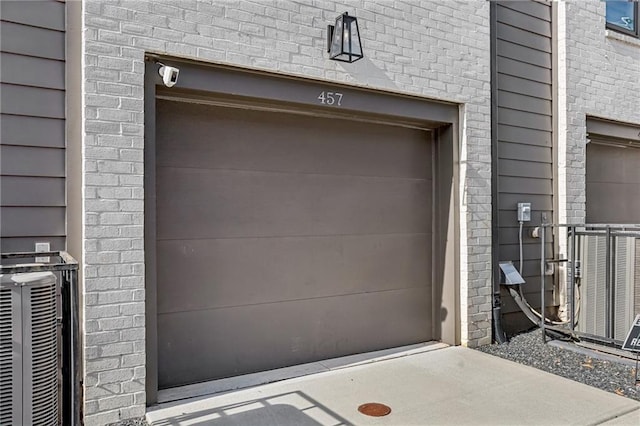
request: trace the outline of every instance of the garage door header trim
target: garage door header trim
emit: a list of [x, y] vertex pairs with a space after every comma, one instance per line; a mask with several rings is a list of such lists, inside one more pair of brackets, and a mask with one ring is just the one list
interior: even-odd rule
[[[157, 71], [158, 66], [154, 59], [148, 58], [147, 66], [152, 68], [158, 95], [169, 97], [173, 95], [184, 98], [187, 94], [197, 98], [206, 95], [214, 95], [245, 99], [261, 99], [273, 102], [295, 104], [308, 108], [335, 111], [340, 114], [361, 113], [394, 117], [404, 122], [415, 122], [426, 128], [436, 128], [444, 125], [457, 123], [459, 115], [459, 108], [457, 104], [436, 101], [415, 96], [398, 94], [305, 78], [287, 76], [225, 66], [206, 65], [162, 58], [162, 64], [173, 66], [180, 69], [179, 82], [171, 89], [165, 88]], [[318, 97], [324, 92], [340, 93], [341, 105], [325, 106]]]

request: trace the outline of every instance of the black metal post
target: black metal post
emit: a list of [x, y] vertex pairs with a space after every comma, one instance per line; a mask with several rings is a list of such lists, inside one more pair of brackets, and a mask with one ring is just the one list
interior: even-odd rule
[[62, 292], [63, 326], [62, 330], [63, 346], [63, 360], [62, 364], [63, 378], [63, 417], [65, 424], [77, 426], [82, 425], [81, 411], [82, 399], [81, 384], [82, 380], [81, 369], [78, 309], [79, 305], [78, 290], [78, 274], [77, 270], [63, 272]]
[[610, 256], [611, 261], [610, 270], [611, 270], [609, 283], [610, 295], [608, 326], [610, 334], [610, 337], [615, 339], [616, 308], [616, 283], [617, 267], [618, 263], [617, 258], [617, 239], [618, 237], [615, 230], [611, 235]]
[[71, 417], [73, 426], [79, 426], [83, 424], [81, 412], [83, 398], [82, 391], [81, 347], [80, 331], [79, 326], [79, 303], [78, 280], [78, 270], [70, 271], [71, 279], [69, 280], [70, 310], [69, 320], [70, 324], [70, 359], [72, 383], [67, 394], [71, 397]]
[[571, 257], [570, 261], [571, 267], [570, 292], [570, 310], [571, 308], [570, 317], [570, 323], [572, 332], [575, 328], [575, 297], [576, 269], [577, 271], [576, 262], [576, 226], [569, 226], [568, 230], [571, 234]]
[[605, 337], [612, 338], [612, 328], [610, 323], [612, 312], [611, 305], [612, 307], [611, 276], [611, 229], [607, 224], [606, 229], [605, 254], [605, 298], [606, 302], [605, 307]]
[[545, 243], [546, 227], [544, 223], [541, 224], [542, 235], [541, 236], [541, 249], [540, 270], [541, 292], [541, 307], [540, 309], [541, 313], [540, 326], [542, 334], [543, 343], [547, 344], [546, 343], [545, 317], [545, 296], [546, 274], [545, 276], [546, 268], [546, 264], [545, 260], [546, 256]]
[[62, 416], [63, 422], [68, 421], [71, 417], [73, 401], [71, 392], [69, 392], [73, 385], [72, 358], [70, 349], [72, 344], [72, 338], [70, 317], [71, 313], [70, 276], [70, 274], [67, 270], [62, 273], [61, 293], [62, 301], [62, 388], [63, 392], [62, 399]]

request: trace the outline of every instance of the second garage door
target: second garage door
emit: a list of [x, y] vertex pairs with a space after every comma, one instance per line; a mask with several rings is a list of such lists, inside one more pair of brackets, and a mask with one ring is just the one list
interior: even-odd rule
[[618, 223], [627, 224], [640, 223], [640, 167], [640, 150], [636, 147], [622, 147], [610, 144], [591, 142], [587, 146], [586, 189], [586, 223], [606, 223], [613, 224]]
[[165, 101], [157, 101], [157, 230], [158, 368], [159, 388], [165, 388], [430, 340], [432, 336], [431, 257], [432, 235], [432, 146], [429, 133], [421, 130], [352, 121]]

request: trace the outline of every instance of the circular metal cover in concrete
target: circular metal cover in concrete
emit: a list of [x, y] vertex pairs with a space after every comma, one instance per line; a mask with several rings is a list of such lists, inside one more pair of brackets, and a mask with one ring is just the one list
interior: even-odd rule
[[358, 411], [363, 414], [368, 416], [379, 417], [385, 416], [391, 413], [391, 409], [389, 406], [379, 403], [366, 403], [358, 406]]

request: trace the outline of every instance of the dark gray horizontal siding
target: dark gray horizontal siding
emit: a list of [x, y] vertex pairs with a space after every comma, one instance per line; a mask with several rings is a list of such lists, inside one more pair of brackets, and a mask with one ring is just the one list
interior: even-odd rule
[[12, 53], [0, 53], [0, 68], [3, 83], [8, 83], [16, 85], [53, 89], [64, 90], [65, 86], [65, 62], [63, 61], [20, 55]]
[[540, 35], [515, 27], [498, 22], [497, 29], [499, 35], [498, 40], [500, 40], [541, 51], [551, 53], [551, 39], [546, 36]]
[[2, 94], [1, 107], [4, 114], [20, 115], [64, 119], [65, 115], [65, 92], [61, 90], [57, 90], [35, 87], [7, 84], [3, 83], [0, 88]]
[[[2, 51], [12, 53], [29, 56], [59, 60], [65, 60], [65, 33], [60, 31], [40, 28], [3, 21], [0, 29], [1, 45]], [[3, 0], [0, 4], [4, 4]], [[30, 2], [23, 2], [27, 4]]]
[[523, 78], [514, 77], [510, 75], [499, 73], [497, 84], [498, 90], [521, 94], [542, 99], [551, 100], [551, 88], [549, 84], [541, 83]]
[[[528, 230], [533, 226], [539, 225], [543, 216], [550, 222], [553, 217], [553, 183], [552, 118], [552, 30], [550, 5], [532, 1], [502, 1], [493, 3], [494, 11], [493, 37], [494, 47], [494, 132], [496, 180], [494, 195], [494, 219], [497, 223], [497, 233], [494, 244], [496, 260], [519, 262], [517, 202], [532, 202], [532, 221], [524, 225], [523, 252], [524, 258], [523, 275], [526, 281], [523, 290], [529, 302], [534, 306], [540, 306], [540, 284], [539, 273], [540, 241], [529, 237]], [[507, 294], [503, 292], [503, 312], [507, 314], [506, 319], [513, 317], [508, 314], [519, 312], [519, 308], [512, 302]], [[548, 280], [548, 300], [552, 300], [552, 280]], [[553, 242], [549, 241], [546, 251], [553, 253]]]
[[16, 207], [8, 207], [4, 206], [2, 212], [2, 216], [0, 220], [2, 230], [0, 235], [3, 237], [36, 237], [44, 235], [51, 236], [65, 236], [65, 211], [64, 207], [34, 207], [30, 208]]
[[[552, 179], [550, 178], [543, 179], [539, 178], [517, 177], [501, 175], [500, 176], [500, 191], [513, 194], [515, 193], [524, 194], [538, 194], [543, 195], [552, 193]], [[536, 208], [533, 205], [532, 209]]]
[[[549, 132], [533, 129], [528, 129], [515, 126], [501, 125], [499, 129], [499, 133], [498, 137], [501, 142], [513, 142], [521, 144], [531, 145], [545, 147], [552, 147], [552, 140], [551, 135]], [[498, 92], [498, 96], [499, 98], [502, 92]]]
[[[503, 244], [507, 245], [512, 244], [518, 244], [518, 233], [519, 231], [517, 226], [509, 228], [502, 228], [499, 236], [499, 240], [501, 245]], [[528, 232], [525, 232], [523, 240], [524, 244], [534, 244], [538, 247], [540, 247], [540, 240], [532, 238]], [[551, 209], [547, 210], [551, 212]]]
[[[538, 260], [540, 256], [540, 241], [530, 241], [523, 244], [523, 257], [526, 262], [532, 260]], [[510, 256], [513, 251], [519, 251], [519, 245], [516, 237], [516, 241], [510, 244], [501, 244], [499, 255], [502, 257], [506, 256]], [[546, 250], [551, 250], [553, 245], [549, 242], [546, 246]], [[539, 263], [538, 268], [539, 270]]]
[[0, 164], [3, 176], [16, 176], [65, 177], [65, 154], [64, 149], [21, 146], [0, 145]]
[[21, 116], [1, 114], [0, 117], [2, 124], [0, 128], [2, 144], [5, 145], [38, 146], [52, 148], [65, 148], [65, 121], [62, 119], [54, 119], [41, 117], [27, 116]]
[[550, 117], [551, 113], [552, 105], [551, 101], [538, 98], [535, 98], [521, 94], [502, 91], [498, 95], [498, 106], [504, 108], [515, 110], [540, 114]]
[[0, 87], [2, 95], [0, 102], [1, 117], [0, 142], [0, 251], [33, 251], [35, 241], [49, 241], [53, 250], [65, 250], [66, 217], [65, 168], [65, 3], [57, 1], [1, 1], [0, 6]]
[[49, 206], [64, 207], [65, 193], [65, 181], [64, 177], [36, 177], [14, 176], [3, 176], [0, 185], [0, 198], [2, 206], [13, 207], [45, 207]]
[[523, 143], [509, 142], [500, 141], [499, 152], [499, 158], [502, 159], [525, 160], [529, 161], [551, 163], [552, 159], [552, 153], [550, 147], [531, 145]]
[[550, 84], [552, 79], [551, 70], [545, 67], [538, 66], [513, 59], [502, 57], [497, 57], [498, 66], [501, 70], [501, 74], [506, 75], [510, 75], [516, 77], [521, 77], [530, 80]]
[[[542, 215], [546, 215], [548, 223], [552, 220], [552, 210], [543, 210], [534, 208], [532, 210], [532, 222], [527, 223], [524, 227], [523, 233], [527, 233], [530, 228], [540, 223]], [[513, 207], [512, 209], [507, 209], [499, 210], [498, 215], [498, 219], [501, 224], [506, 224], [513, 220], [516, 216], [517, 208]], [[500, 230], [503, 230], [509, 228], [517, 229], [518, 225], [501, 225]], [[528, 199], [531, 194], [524, 194], [520, 193], [520, 201], [528, 201]], [[500, 259], [503, 260], [518, 260], [518, 252], [512, 252], [513, 259]]]
[[54, 251], [66, 250], [66, 237], [61, 237], [49, 235], [42, 235], [38, 237], [19, 237], [15, 238], [7, 237], [0, 238], [0, 252], [22, 252], [33, 251], [35, 242], [38, 241], [45, 241], [50, 242], [50, 249]]
[[527, 1], [517, 0], [515, 1], [503, 1], [500, 3], [503, 8], [519, 12], [523, 14], [526, 14], [536, 18], [544, 21], [551, 22], [551, 12], [550, 7], [546, 4], [534, 1]]
[[[519, 1], [506, 2], [497, 2], [496, 14], [498, 23], [503, 23], [509, 25], [540, 35], [551, 38], [551, 18], [536, 16], [521, 11], [515, 10], [518, 6]], [[497, 38], [499, 39], [501, 35], [496, 33]], [[551, 6], [542, 5], [549, 8]]]
[[528, 112], [515, 110], [510, 108], [501, 107], [501, 113], [498, 118], [498, 124], [513, 125], [511, 126], [530, 128], [535, 130], [552, 131], [552, 123], [550, 115], [539, 114]]
[[498, 56], [500, 56], [514, 59], [522, 62], [528, 64], [541, 67], [551, 67], [551, 59], [547, 52], [541, 51], [536, 49], [523, 46], [515, 43], [502, 40], [497, 40], [498, 52]]
[[65, 6], [63, 2], [57, 1], [34, 1], [14, 0], [10, 1], [4, 0], [0, 3], [0, 14], [2, 21], [37, 27], [47, 30], [54, 30], [61, 32], [65, 32]]
[[501, 163], [501, 176], [517, 177], [536, 178], [544, 179], [549, 177], [552, 172], [552, 168], [550, 164], [547, 163], [533, 162], [522, 160], [512, 160], [504, 159]]
[[[553, 197], [550, 195], [527, 194], [527, 199], [541, 211], [553, 211]], [[513, 194], [502, 192], [499, 201], [498, 208], [501, 210], [509, 210], [514, 209], [518, 202], [522, 201], [522, 196], [520, 192]]]

